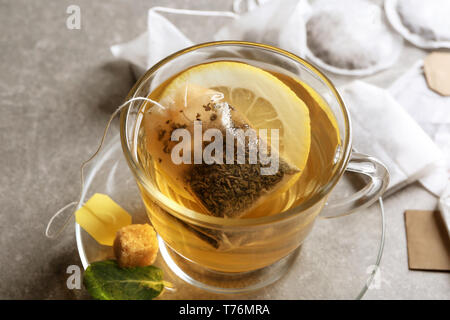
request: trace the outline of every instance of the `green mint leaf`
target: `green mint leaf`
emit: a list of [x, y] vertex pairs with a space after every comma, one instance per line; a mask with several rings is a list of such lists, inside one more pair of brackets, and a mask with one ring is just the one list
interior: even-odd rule
[[153, 266], [128, 268], [120, 268], [114, 260], [103, 261], [95, 262], [89, 265], [85, 272], [83, 281], [86, 288], [93, 298], [103, 300], [148, 300], [157, 297], [164, 289], [163, 273], [161, 269]]

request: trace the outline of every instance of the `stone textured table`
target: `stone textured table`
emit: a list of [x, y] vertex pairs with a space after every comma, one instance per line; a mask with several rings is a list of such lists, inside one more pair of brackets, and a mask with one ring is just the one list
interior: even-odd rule
[[[114, 60], [109, 50], [110, 45], [132, 39], [146, 28], [147, 8], [156, 5], [200, 9], [230, 10], [231, 1], [155, 1], [135, 0], [132, 5], [127, 1], [50, 0], [46, 1], [16, 0], [0, 0], [1, 57], [0, 66], [0, 104], [1, 108], [0, 127], [0, 167], [2, 171], [0, 189], [0, 242], [2, 247], [0, 261], [0, 299], [71, 299], [88, 297], [83, 290], [68, 290], [66, 286], [66, 268], [70, 265], [81, 265], [76, 248], [73, 228], [69, 227], [56, 242], [45, 238], [44, 233], [47, 222], [57, 209], [79, 196], [79, 165], [95, 149], [110, 114], [122, 100], [134, 82], [128, 63]], [[366, 298], [383, 299], [450, 299], [450, 278], [448, 273], [408, 271], [403, 213], [407, 209], [436, 209], [437, 199], [415, 183], [385, 200], [387, 229], [385, 251], [381, 265], [382, 287], [368, 291]], [[384, 73], [371, 77], [369, 81], [384, 87], [425, 53], [409, 46], [405, 49], [401, 64]], [[66, 9], [71, 3], [81, 7], [81, 30], [66, 29]], [[180, 21], [184, 28], [191, 31], [195, 41], [199, 26]]]

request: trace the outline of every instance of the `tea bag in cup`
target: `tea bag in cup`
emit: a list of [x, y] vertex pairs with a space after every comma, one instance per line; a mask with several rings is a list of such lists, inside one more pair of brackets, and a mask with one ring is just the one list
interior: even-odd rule
[[[184, 87], [180, 87], [173, 95], [159, 102], [167, 108], [153, 108], [145, 113], [144, 126], [148, 151], [157, 163], [158, 168], [176, 184], [188, 192], [203, 209], [204, 213], [218, 217], [231, 218], [240, 218], [250, 210], [264, 201], [270, 194], [279, 190], [301, 171], [279, 155], [276, 149], [272, 148], [270, 141], [258, 135], [246, 117], [231, 105], [224, 100], [221, 92], [188, 83]], [[268, 157], [278, 162], [275, 166], [267, 161]], [[251, 133], [246, 136], [246, 131]]]

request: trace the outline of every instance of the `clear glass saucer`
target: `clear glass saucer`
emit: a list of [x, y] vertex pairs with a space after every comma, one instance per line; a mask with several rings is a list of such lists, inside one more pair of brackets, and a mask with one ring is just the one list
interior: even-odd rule
[[[331, 219], [318, 219], [311, 233], [300, 248], [286, 258], [275, 272], [279, 272], [278, 281], [266, 286], [258, 285], [253, 291], [237, 294], [223, 293], [198, 287], [189, 274], [183, 274], [170, 252], [160, 240], [161, 248], [155, 265], [163, 269], [166, 281], [172, 282], [174, 290], [166, 290], [158, 299], [361, 299], [369, 289], [377, 287], [377, 276], [383, 251], [385, 225], [383, 204], [381, 198], [377, 203], [368, 208], [347, 216]], [[86, 169], [85, 185], [81, 203], [85, 202], [95, 193], [107, 194], [133, 216], [133, 223], [142, 223], [149, 222], [135, 181], [123, 156], [118, 133], [113, 133], [96, 159]], [[100, 245], [75, 222], [77, 247], [84, 269], [92, 262], [114, 257], [112, 247]], [[344, 176], [329, 197], [338, 198], [355, 192], [358, 182], [351, 176]]]

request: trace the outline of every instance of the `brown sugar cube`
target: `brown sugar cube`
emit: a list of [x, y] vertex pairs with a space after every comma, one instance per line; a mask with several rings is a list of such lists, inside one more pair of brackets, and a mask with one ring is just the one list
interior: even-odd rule
[[146, 266], [150, 265], [155, 261], [158, 251], [158, 243], [155, 230], [149, 224], [133, 224], [121, 228], [117, 233], [114, 243], [114, 252], [117, 260], [120, 267], [129, 267]]

